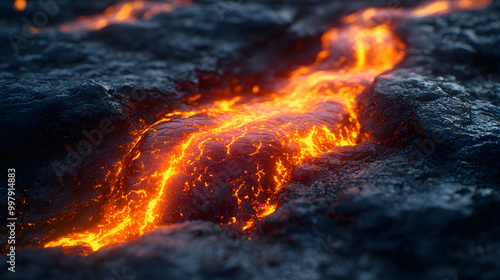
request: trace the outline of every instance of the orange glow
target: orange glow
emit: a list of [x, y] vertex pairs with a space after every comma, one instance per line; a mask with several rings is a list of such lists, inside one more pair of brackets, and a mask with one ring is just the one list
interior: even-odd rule
[[412, 11], [411, 15], [415, 17], [434, 16], [463, 10], [476, 9], [482, 9], [486, 8], [490, 3], [491, 5], [492, 0], [438, 0], [419, 7], [413, 11]]
[[433, 15], [437, 15], [446, 13], [451, 9], [452, 3], [448, 1], [436, 1], [438, 2], [431, 3], [427, 5], [421, 7], [415, 10], [413, 13], [416, 17], [428, 16]]
[[490, 5], [492, 1], [493, 0], [458, 0], [457, 2], [457, 6], [458, 8], [463, 10], [472, 9], [483, 9]]
[[26, 6], [27, 5], [26, 0], [15, 0], [14, 5], [15, 6], [13, 6], [16, 11], [23, 11], [25, 10]]
[[77, 18], [76, 21], [64, 24], [60, 27], [60, 31], [64, 33], [74, 33], [83, 32], [91, 30], [99, 30], [109, 25], [123, 23], [133, 23], [140, 19], [148, 20], [156, 14], [170, 12], [177, 8], [187, 6], [191, 4], [191, 0], [171, 0], [166, 3], [158, 2], [152, 2], [141, 0], [136, 0], [132, 1], [122, 2], [110, 6], [101, 14], [90, 16], [82, 16]]
[[[200, 106], [194, 110], [177, 111], [167, 114], [160, 120], [141, 132], [136, 144], [118, 165], [115, 178], [119, 178], [111, 187], [112, 196], [104, 211], [104, 216], [98, 225], [82, 233], [71, 234], [49, 243], [44, 247], [61, 246], [84, 246], [94, 251], [102, 247], [134, 239], [159, 225], [196, 217], [201, 213], [204, 205], [196, 205], [199, 196], [200, 204], [220, 202], [220, 188], [229, 185], [222, 202], [229, 201], [234, 209], [214, 218], [221, 224], [227, 224], [243, 230], [251, 230], [256, 221], [273, 213], [278, 208], [278, 195], [291, 177], [293, 168], [336, 147], [357, 145], [362, 137], [356, 113], [356, 97], [381, 74], [391, 69], [404, 58], [406, 46], [393, 32], [393, 26], [388, 24], [377, 24], [371, 19], [378, 14], [378, 9], [370, 9], [345, 17], [343, 26], [329, 30], [321, 38], [322, 48], [312, 65], [299, 68], [292, 73], [287, 84], [279, 91], [266, 97], [259, 97], [252, 93], [259, 93], [260, 87], [256, 85], [244, 95]], [[417, 16], [430, 13], [427, 7], [442, 8], [431, 4], [411, 11], [410, 15]]]

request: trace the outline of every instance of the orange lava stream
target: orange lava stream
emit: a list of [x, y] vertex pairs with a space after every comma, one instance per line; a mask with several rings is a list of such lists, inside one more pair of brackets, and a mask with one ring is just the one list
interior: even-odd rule
[[440, 15], [463, 10], [476, 9], [482, 9], [486, 8], [490, 3], [491, 5], [492, 0], [438, 0], [433, 2], [426, 5], [419, 7], [411, 12], [411, 15], [415, 17], [434, 16]]
[[187, 6], [191, 4], [191, 0], [171, 0], [166, 3], [158, 2], [153, 2], [141, 0], [136, 0], [132, 1], [122, 2], [110, 6], [101, 14], [89, 16], [82, 16], [77, 18], [76, 21], [64, 24], [60, 27], [60, 31], [64, 33], [74, 33], [85, 32], [91, 30], [99, 30], [109, 25], [121, 23], [133, 23], [140, 19], [147, 20], [156, 14], [170, 12], [177, 8]]
[[15, 0], [14, 4], [13, 6], [14, 10], [19, 11], [24, 11], [26, 8], [26, 4], [27, 6], [26, 0]]
[[[331, 29], [322, 36], [322, 48], [313, 64], [302, 67], [293, 72], [288, 83], [282, 90], [268, 97], [256, 100], [246, 100], [241, 96], [203, 106], [196, 110], [172, 112], [143, 132], [142, 136], [156, 133], [161, 125], [171, 123], [187, 129], [166, 153], [143, 155], [139, 149], [132, 150], [125, 161], [136, 164], [138, 172], [146, 171], [131, 182], [125, 181], [127, 192], [120, 192], [118, 186], [113, 186], [112, 192], [116, 192], [115, 199], [110, 200], [103, 219], [97, 226], [82, 233], [72, 234], [46, 244], [45, 247], [62, 246], [83, 246], [95, 251], [102, 247], [134, 239], [159, 225], [173, 203], [172, 194], [178, 188], [188, 191], [196, 185], [210, 186], [204, 179], [212, 176], [196, 169], [209, 167], [197, 163], [213, 156], [208, 150], [209, 144], [218, 143], [225, 148], [224, 157], [235, 156], [234, 145], [244, 138], [248, 138], [251, 148], [243, 155], [250, 160], [255, 159], [266, 147], [262, 144], [266, 136], [273, 137], [267, 142], [280, 148], [283, 152], [265, 159], [272, 168], [257, 168], [251, 178], [252, 185], [248, 186], [242, 176], [230, 179], [235, 189], [233, 195], [241, 209], [246, 205], [254, 215], [250, 218], [242, 218], [237, 215], [225, 218], [226, 224], [232, 224], [243, 230], [251, 228], [255, 221], [274, 212], [278, 206], [275, 197], [290, 178], [294, 166], [301, 165], [309, 158], [323, 154], [335, 147], [355, 145], [360, 141], [360, 126], [355, 112], [357, 96], [381, 74], [393, 68], [404, 58], [406, 45], [394, 34], [392, 23], [380, 24], [375, 20], [381, 9], [370, 8], [343, 18], [344, 26]], [[429, 16], [462, 9], [483, 8], [487, 1], [461, 1], [436, 1], [409, 11], [396, 12], [402, 18]], [[151, 155], [155, 158], [153, 171], [149, 172], [144, 164]], [[179, 186], [179, 174], [197, 178]], [[121, 162], [117, 177], [125, 177], [125, 163]], [[198, 125], [199, 119], [210, 120]], [[170, 143], [157, 143], [164, 146]]]

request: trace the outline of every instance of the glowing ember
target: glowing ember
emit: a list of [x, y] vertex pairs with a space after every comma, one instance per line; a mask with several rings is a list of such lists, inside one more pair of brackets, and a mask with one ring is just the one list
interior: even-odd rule
[[107, 8], [102, 14], [90, 16], [81, 16], [74, 22], [64, 24], [60, 27], [60, 31], [66, 33], [73, 33], [84, 32], [90, 30], [99, 30], [109, 25], [121, 23], [131, 23], [135, 22], [139, 19], [147, 20], [156, 14], [170, 12], [174, 9], [192, 4], [190, 0], [172, 0], [167, 3], [157, 2], [152, 2], [140, 0], [131, 1], [118, 3]]
[[[251, 229], [255, 221], [274, 212], [277, 207], [277, 195], [290, 178], [294, 166], [301, 165], [309, 158], [322, 154], [335, 147], [354, 145], [362, 138], [355, 110], [357, 96], [379, 75], [392, 68], [402, 60], [405, 54], [405, 44], [393, 33], [391, 25], [378, 23], [374, 20], [381, 9], [368, 9], [343, 18], [344, 26], [331, 29], [322, 36], [322, 49], [312, 65], [299, 68], [293, 72], [287, 85], [280, 91], [265, 98], [257, 98], [251, 94], [202, 106], [195, 110], [172, 112], [145, 130], [135, 146], [119, 165], [116, 175], [117, 181], [112, 185], [110, 202], [104, 210], [104, 217], [98, 225], [85, 232], [70, 235], [49, 243], [45, 246], [86, 246], [95, 251], [101, 247], [133, 239], [154, 228], [158, 225], [197, 219], [211, 220], [245, 230]], [[478, 7], [484, 4], [470, 6], [471, 1], [460, 1], [452, 4], [448, 1], [438, 1], [404, 13], [400, 16], [424, 16], [438, 14], [451, 7], [460, 9]], [[252, 93], [259, 92], [260, 86], [253, 86]]]
[[472, 9], [482, 9], [487, 7], [493, 0], [438, 0], [431, 3], [422, 6], [412, 11], [411, 15], [416, 17], [431, 16], [435, 16], [448, 13], [455, 11], [465, 10]]
[[17, 11], [24, 11], [26, 7], [27, 3], [26, 4], [26, 0], [15, 0], [13, 8]]

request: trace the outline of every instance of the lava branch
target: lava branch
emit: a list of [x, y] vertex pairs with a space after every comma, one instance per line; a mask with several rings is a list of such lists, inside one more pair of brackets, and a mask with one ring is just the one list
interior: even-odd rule
[[[94, 228], [47, 243], [44, 247], [61, 246], [85, 246], [94, 251], [102, 247], [134, 239], [159, 225], [198, 219], [208, 220], [246, 230], [250, 229], [255, 221], [274, 212], [278, 204], [277, 196], [290, 177], [294, 167], [335, 147], [357, 145], [360, 135], [360, 125], [355, 114], [356, 98], [378, 75], [394, 68], [404, 57], [406, 45], [393, 33], [394, 24], [382, 23], [376, 19], [385, 10], [370, 8], [343, 18], [344, 26], [331, 29], [322, 36], [322, 49], [312, 65], [302, 67], [293, 72], [287, 85], [281, 91], [262, 99], [246, 100], [241, 96], [202, 106], [195, 110], [177, 111], [169, 114], [142, 132], [141, 140], [121, 163], [120, 173], [115, 177], [120, 178], [113, 187], [113, 194], [102, 221]], [[398, 11], [395, 15], [400, 19], [433, 15], [459, 10], [486, 7], [486, 1], [459, 0], [455, 1], [436, 1], [408, 11]], [[338, 46], [344, 46], [343, 51], [338, 53]]]
[[90, 16], [83, 16], [79, 17], [73, 22], [66, 23], [60, 26], [59, 30], [64, 33], [79, 33], [91, 30], [99, 30], [107, 26], [114, 24], [133, 23], [140, 19], [144, 20], [148, 20], [155, 15], [162, 13], [167, 13], [179, 8], [191, 5], [191, 0], [172, 0], [161, 2], [157, 2], [141, 0], [135, 0], [122, 2], [109, 6], [103, 13]]

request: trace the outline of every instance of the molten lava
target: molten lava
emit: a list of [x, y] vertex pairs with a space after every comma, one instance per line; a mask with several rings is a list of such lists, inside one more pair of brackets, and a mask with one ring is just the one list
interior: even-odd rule
[[15, 0], [15, 1], [13, 6], [14, 10], [19, 11], [23, 11], [25, 10], [27, 5], [26, 0]]
[[[105, 209], [103, 218], [98, 225], [84, 232], [73, 234], [48, 243], [44, 247], [59, 246], [85, 246], [94, 251], [101, 247], [126, 241], [137, 237], [159, 225], [195, 219], [210, 220], [244, 230], [251, 228], [255, 221], [274, 212], [278, 203], [277, 195], [290, 178], [294, 167], [335, 147], [355, 145], [363, 138], [356, 114], [356, 97], [379, 75], [392, 68], [402, 60], [405, 54], [405, 45], [394, 33], [392, 24], [386, 23], [382, 24], [376, 20], [383, 10], [371, 8], [343, 18], [343, 27], [331, 29], [322, 36], [322, 48], [313, 64], [302, 67], [293, 72], [286, 86], [278, 92], [268, 97], [245, 97], [244, 95], [202, 106], [194, 110], [177, 111], [169, 114], [142, 132], [136, 144], [117, 167], [116, 180], [111, 186], [111, 196]], [[399, 11], [395, 14], [399, 19], [432, 15], [455, 9], [483, 7], [484, 2], [460, 1], [439, 1], [408, 11]], [[258, 92], [260, 87], [256, 84], [251, 91]]]
[[434, 16], [450, 13], [456, 11], [472, 9], [484, 9], [493, 1], [491, 0], [437, 0], [427, 5], [423, 5], [413, 11], [412, 11], [411, 15], [415, 17], [421, 17], [433, 15]]
[[173, 0], [162, 2], [153, 2], [141, 0], [137, 0], [133, 1], [121, 2], [114, 5], [110, 6], [101, 14], [90, 16], [81, 16], [74, 22], [64, 24], [60, 27], [60, 31], [64, 33], [77, 33], [92, 30], [99, 30], [109, 25], [121, 23], [133, 23], [140, 19], [147, 20], [156, 14], [170, 12], [177, 8], [190, 5], [192, 1], [188, 0]]

